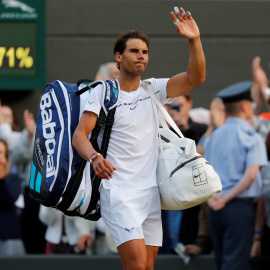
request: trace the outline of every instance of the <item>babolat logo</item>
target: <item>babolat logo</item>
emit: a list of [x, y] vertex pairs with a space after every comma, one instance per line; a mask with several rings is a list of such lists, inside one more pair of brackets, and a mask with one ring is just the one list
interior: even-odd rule
[[113, 94], [114, 92], [116, 99], [118, 95], [116, 88], [117, 90], [117, 86], [114, 80], [111, 80], [113, 87]]
[[107, 82], [106, 85], [107, 90], [106, 99], [110, 101], [110, 86]]
[[55, 151], [55, 144], [56, 146], [55, 137], [55, 131], [54, 126], [55, 128], [56, 124], [53, 120], [53, 117], [51, 107], [52, 102], [50, 93], [54, 89], [51, 89], [51, 91], [43, 95], [40, 104], [41, 113], [42, 121], [42, 128], [43, 136], [45, 140], [45, 145], [47, 154], [46, 169], [46, 178], [48, 178], [55, 175], [55, 168], [54, 164], [53, 155]]
[[112, 84], [114, 88], [117, 88], [117, 86], [114, 80], [111, 80]]
[[40, 138], [37, 138], [35, 142], [36, 147], [37, 151], [37, 155], [38, 154], [41, 165], [44, 166], [44, 159], [41, 149], [40, 142]]

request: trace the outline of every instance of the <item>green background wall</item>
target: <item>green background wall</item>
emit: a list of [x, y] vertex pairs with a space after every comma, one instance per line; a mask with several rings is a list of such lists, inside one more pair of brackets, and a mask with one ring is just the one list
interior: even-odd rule
[[[262, 57], [262, 64], [269, 74], [268, 64], [270, 60], [269, 50], [270, 46], [269, 14], [270, 6], [270, 1], [263, 1], [257, 0], [253, 1], [221, 0], [206, 1], [200, 0], [177, 1], [165, 0], [97, 0], [47, 0], [47, 83], [58, 79], [70, 82], [75, 82], [81, 78], [94, 78], [99, 65], [105, 62], [114, 60], [113, 51], [113, 43], [118, 33], [130, 29], [137, 29], [149, 35], [151, 43], [150, 48], [150, 63], [142, 78], [155, 77], [169, 77], [175, 74], [186, 70], [189, 56], [187, 40], [179, 37], [172, 22], [170, 12], [174, 6], [181, 6], [190, 11], [200, 27], [202, 41], [206, 57], [207, 71], [206, 82], [192, 91], [194, 102], [194, 107], [204, 107], [208, 108], [211, 100], [219, 90], [226, 86], [239, 81], [251, 79], [251, 60], [258, 55]], [[36, 115], [41, 92], [41, 91], [24, 91], [16, 92], [16, 99], [13, 91], [0, 91], [0, 98], [5, 99], [12, 103], [19, 112], [28, 107]]]

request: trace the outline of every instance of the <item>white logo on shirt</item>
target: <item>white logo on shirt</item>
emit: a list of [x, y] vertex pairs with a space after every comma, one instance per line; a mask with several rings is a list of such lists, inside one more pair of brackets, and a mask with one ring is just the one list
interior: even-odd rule
[[138, 104], [134, 107], [129, 109], [132, 110], [133, 110], [137, 108]]
[[150, 96], [147, 97], [143, 98], [131, 103], [122, 103], [117, 106], [118, 107], [123, 106], [121, 105], [130, 106], [136, 106], [134, 107], [129, 109], [133, 110], [139, 105], [139, 101], [140, 102], [150, 99]]
[[107, 92], [106, 99], [110, 101], [110, 87], [108, 83], [106, 83], [107, 88]]

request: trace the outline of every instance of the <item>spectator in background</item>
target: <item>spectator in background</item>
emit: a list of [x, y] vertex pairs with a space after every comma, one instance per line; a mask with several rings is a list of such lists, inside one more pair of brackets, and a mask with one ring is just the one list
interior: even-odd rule
[[100, 66], [95, 77], [95, 80], [102, 80], [104, 81], [112, 79], [117, 79], [119, 75], [119, 70], [116, 65], [116, 62], [109, 62], [101, 65]]
[[22, 132], [20, 132], [19, 136], [15, 142], [14, 143], [14, 147], [11, 153], [11, 161], [16, 168], [17, 173], [19, 174], [23, 181], [22, 185], [24, 189], [24, 187], [28, 186], [29, 182], [31, 163], [33, 152], [33, 137], [34, 139], [36, 125], [33, 114], [31, 113], [27, 110], [25, 110], [24, 113], [24, 123], [25, 127]]
[[195, 244], [189, 244], [185, 246], [185, 253], [189, 254], [190, 255], [194, 255], [209, 254], [212, 250], [212, 243], [208, 218], [207, 210], [208, 206], [206, 202], [201, 205], [201, 207], [198, 218], [198, 223], [199, 223], [197, 235], [195, 242]]
[[[261, 61], [260, 57], [255, 57], [252, 62], [253, 87], [252, 88], [252, 96], [254, 100], [256, 105], [254, 111], [255, 113], [253, 117], [253, 121], [252, 124], [255, 130], [262, 136], [265, 141], [266, 137], [266, 136], [270, 130], [270, 96], [269, 81], [265, 72], [261, 66], [260, 61], [261, 63]], [[264, 99], [268, 111], [266, 112], [261, 113], [261, 107], [262, 99]]]
[[[201, 206], [198, 218], [198, 230], [196, 239], [194, 244], [186, 244], [185, 249], [186, 254], [191, 255], [209, 254], [212, 250], [212, 243], [209, 226], [207, 210], [208, 206], [207, 203], [203, 203]], [[209, 124], [207, 129], [199, 141], [197, 145], [197, 152], [204, 155], [204, 149], [206, 146], [207, 142], [215, 129], [221, 126], [225, 123], [225, 108], [222, 99], [215, 97], [212, 101], [210, 107]]]
[[215, 97], [211, 103], [210, 108], [210, 116], [209, 123], [208, 127], [206, 131], [202, 136], [197, 145], [197, 152], [201, 154], [202, 155], [204, 155], [204, 149], [206, 145], [206, 144], [214, 130], [225, 123], [225, 108], [222, 99]]
[[[86, 247], [91, 247], [92, 243], [93, 236], [93, 232], [95, 227], [93, 222], [84, 219], [79, 217], [70, 217], [65, 215], [61, 212], [53, 208], [46, 207], [41, 204], [39, 215], [40, 220], [47, 226], [45, 237], [46, 241], [47, 241], [45, 253], [48, 254], [85, 254]], [[81, 238], [80, 240], [80, 236], [85, 234], [89, 234], [90, 238], [85, 239]]]
[[14, 202], [18, 199], [21, 189], [21, 179], [16, 175], [9, 172], [9, 155], [6, 141], [0, 139], [0, 221], [0, 255], [24, 255], [24, 249], [23, 244], [21, 240], [19, 222], [17, 214], [17, 209]]
[[38, 216], [40, 204], [29, 195], [29, 186], [30, 172], [32, 160], [33, 152], [33, 147], [36, 124], [32, 113], [25, 109], [24, 114], [24, 123], [25, 127], [23, 131], [21, 132], [19, 140], [17, 141], [13, 150], [11, 153], [11, 159], [23, 181], [22, 184], [22, 189], [24, 206], [23, 207], [20, 218], [22, 238], [27, 254], [40, 254], [44, 253], [46, 243], [44, 239], [46, 228], [39, 219]]
[[259, 197], [261, 188], [260, 167], [267, 164], [266, 149], [261, 137], [251, 126], [253, 113], [253, 109], [251, 99], [251, 92], [252, 82], [241, 82], [226, 88], [216, 95], [224, 101], [227, 118], [225, 124], [215, 130], [212, 134], [205, 148], [205, 157], [212, 165], [220, 177], [222, 183], [223, 189], [221, 193], [208, 200], [209, 207], [208, 212], [214, 250], [218, 269], [223, 270], [245, 270], [249, 269], [249, 260], [255, 221], [255, 199]]
[[175, 98], [175, 99], [171, 105], [169, 111], [169, 113], [174, 121], [177, 125], [185, 137], [189, 138], [195, 141], [196, 145], [197, 144], [202, 135], [206, 132], [207, 128], [207, 125], [205, 124], [198, 123], [193, 121], [189, 114], [192, 107], [192, 97], [190, 93], [179, 96], [179, 97]]
[[[17, 119], [16, 119], [14, 110], [9, 106], [7, 105], [2, 105], [0, 99], [0, 139], [4, 140], [7, 144], [9, 153], [11, 154], [17, 143], [20, 140], [21, 134], [20, 130], [19, 132], [19, 127]], [[16, 167], [12, 165], [12, 160], [10, 160], [10, 168], [11, 172], [16, 173], [17, 173], [17, 171]]]
[[20, 213], [21, 234], [25, 249], [28, 254], [39, 253], [43, 253], [45, 248], [44, 236], [46, 228], [40, 221], [38, 217], [39, 208], [40, 204], [32, 198], [29, 194], [28, 184], [30, 175], [30, 170], [33, 152], [33, 143], [36, 124], [32, 113], [27, 110], [24, 111], [24, 120], [25, 128], [21, 131], [15, 131], [17, 125], [15, 120], [14, 113], [11, 107], [5, 105], [0, 107], [0, 138], [6, 138], [10, 155], [11, 172], [18, 174], [22, 180], [21, 185], [21, 193], [17, 203], [22, 209]]
[[[20, 175], [25, 180], [25, 174], [28, 174], [29, 167], [28, 169], [27, 165], [32, 157], [32, 140], [34, 135], [35, 129], [35, 121], [32, 113], [27, 110], [24, 111], [24, 115], [25, 127], [22, 131], [18, 131], [18, 126], [13, 109], [6, 105], [2, 105], [0, 100], [0, 139], [7, 141], [8, 148], [10, 155], [10, 161], [11, 171]], [[22, 185], [25, 186], [26, 182]]]
[[253, 240], [253, 243], [251, 251], [251, 257], [266, 256], [270, 256], [270, 133], [267, 134], [266, 141], [266, 145], [268, 160], [268, 165], [262, 168], [262, 176], [263, 182], [262, 195], [259, 199], [257, 206], [257, 211], [255, 229]]
[[[187, 244], [194, 244], [196, 237], [198, 229], [198, 217], [200, 209], [200, 205], [193, 207], [188, 209], [176, 211], [166, 211], [162, 216], [167, 215], [168, 224], [169, 228], [169, 233], [171, 240], [171, 244], [173, 249], [179, 241], [186, 245]], [[197, 144], [201, 137], [207, 130], [207, 124], [198, 123], [193, 121], [189, 114], [192, 107], [192, 97], [189, 93], [175, 98], [169, 109], [169, 113], [174, 121], [177, 125], [185, 137], [192, 139]]]
[[198, 108], [193, 108], [189, 111], [189, 115], [191, 119], [195, 122], [204, 124], [209, 125], [210, 111], [208, 109], [201, 107], [196, 107]]

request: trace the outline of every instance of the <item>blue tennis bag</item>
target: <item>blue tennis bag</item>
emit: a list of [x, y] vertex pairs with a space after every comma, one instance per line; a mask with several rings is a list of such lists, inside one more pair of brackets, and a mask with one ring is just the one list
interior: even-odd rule
[[[112, 128], [118, 95], [119, 84], [117, 80], [110, 80], [105, 82], [101, 81], [95, 81], [88, 84], [84, 83], [72, 84], [66, 83], [62, 81], [56, 81], [46, 86], [40, 101], [39, 111], [37, 121], [30, 179], [30, 195], [41, 203], [42, 205], [55, 208], [70, 216], [80, 216], [87, 219], [96, 220], [100, 219], [99, 187], [101, 179], [96, 176], [90, 163], [82, 159], [72, 145], [72, 137], [77, 126], [85, 104], [90, 91], [98, 91], [94, 88], [99, 84], [103, 84], [103, 102], [102, 109], [97, 121], [96, 128], [92, 131], [90, 140], [96, 150], [102, 153], [104, 157], [106, 156], [111, 128]], [[98, 149], [97, 140], [99, 132], [104, 127], [104, 134], [101, 149]]]

